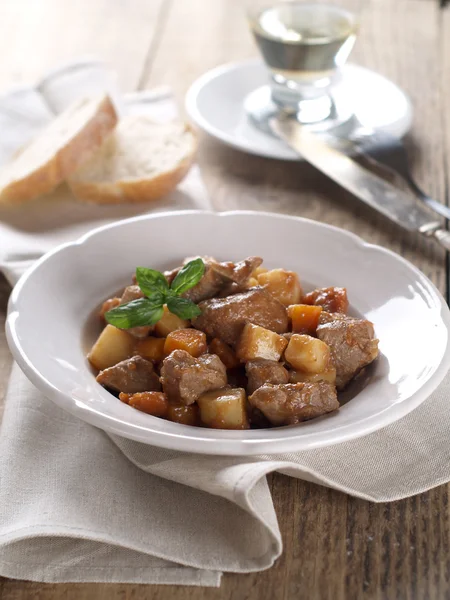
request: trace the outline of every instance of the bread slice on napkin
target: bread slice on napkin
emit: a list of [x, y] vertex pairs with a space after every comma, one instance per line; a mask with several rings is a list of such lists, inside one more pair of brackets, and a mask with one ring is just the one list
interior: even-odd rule
[[50, 192], [69, 176], [99, 148], [117, 124], [117, 114], [108, 95], [100, 95], [95, 97], [79, 99], [58, 116], [34, 139], [17, 153], [12, 160], [0, 169], [0, 203], [16, 203], [28, 200]]
[[91, 159], [81, 166], [68, 181], [73, 192], [78, 200], [97, 203], [144, 202], [157, 199], [172, 191], [187, 173], [194, 160], [197, 146], [196, 136], [188, 126], [181, 122], [157, 123], [145, 116], [129, 116], [121, 119], [114, 133]]

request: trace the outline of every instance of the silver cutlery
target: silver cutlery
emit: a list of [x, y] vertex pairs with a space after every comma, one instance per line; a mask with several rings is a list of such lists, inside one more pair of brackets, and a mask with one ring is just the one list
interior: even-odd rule
[[360, 152], [370, 160], [401, 176], [408, 185], [412, 192], [423, 202], [433, 210], [444, 217], [450, 220], [450, 208], [440, 202], [433, 199], [420, 188], [413, 178], [409, 165], [406, 150], [401, 140], [394, 136], [381, 130], [376, 130], [366, 127], [354, 116], [350, 121], [350, 141], [355, 143], [354, 150]]
[[279, 113], [279, 115], [270, 119], [269, 124], [273, 133], [284, 141], [307, 161], [364, 202], [390, 219], [406, 230], [419, 233], [440, 243], [446, 250], [450, 250], [450, 232], [443, 227], [440, 221], [433, 220], [428, 210], [417, 203], [416, 199], [360, 165], [342, 151], [320, 138], [303, 127], [287, 113]]

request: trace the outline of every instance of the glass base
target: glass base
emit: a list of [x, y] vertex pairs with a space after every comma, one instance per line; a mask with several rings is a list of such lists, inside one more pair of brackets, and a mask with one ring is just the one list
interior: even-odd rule
[[[301, 124], [314, 132], [326, 132], [338, 127], [350, 119], [354, 113], [352, 104], [349, 97], [343, 93], [341, 86], [331, 89], [330, 93], [319, 97], [298, 102], [293, 113]], [[244, 105], [245, 110], [250, 119], [257, 127], [270, 135], [274, 135], [269, 126], [269, 120], [277, 114], [282, 107], [279, 103], [274, 102], [271, 86], [267, 85], [256, 89], [245, 98]], [[288, 107], [292, 112], [292, 106], [290, 102]]]

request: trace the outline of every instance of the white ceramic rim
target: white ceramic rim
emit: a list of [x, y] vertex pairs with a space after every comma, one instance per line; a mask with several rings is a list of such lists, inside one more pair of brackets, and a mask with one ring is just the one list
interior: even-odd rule
[[[251, 59], [244, 61], [236, 61], [220, 65], [211, 69], [203, 74], [192, 83], [186, 94], [185, 101], [185, 108], [189, 117], [195, 125], [212, 137], [235, 149], [254, 155], [277, 160], [298, 161], [305, 161], [301, 156], [285, 156], [279, 155], [275, 152], [271, 152], [264, 149], [257, 150], [249, 145], [244, 145], [237, 141], [235, 137], [222, 130], [217, 128], [207, 120], [199, 109], [197, 103], [197, 98], [202, 88], [208, 84], [213, 80], [230, 71], [240, 68], [246, 68], [253, 65], [258, 66], [263, 64], [260, 59]], [[384, 79], [396, 87], [402, 92], [407, 106], [407, 113], [405, 116], [405, 121], [400, 133], [399, 138], [403, 137], [411, 128], [413, 112], [413, 107], [410, 98], [396, 84], [386, 77], [367, 68], [349, 63], [349, 66], [363, 70], [367, 72], [371, 72]]]
[[[390, 406], [383, 411], [358, 422], [357, 432], [352, 424], [333, 429], [326, 437], [315, 433], [299, 435], [297, 427], [267, 429], [242, 432], [220, 430], [220, 440], [202, 438], [195, 435], [196, 428], [172, 423], [180, 433], [173, 433], [151, 430], [151, 425], [143, 430], [138, 426], [129, 427], [126, 423], [103, 414], [80, 407], [69, 395], [56, 389], [51, 382], [37, 371], [22, 349], [15, 326], [18, 315], [16, 308], [20, 299], [20, 295], [29, 278], [34, 276], [42, 264], [66, 248], [83, 245], [86, 241], [106, 230], [117, 228], [137, 221], [159, 219], [177, 215], [214, 215], [219, 218], [236, 215], [259, 215], [280, 220], [293, 220], [344, 235], [360, 248], [366, 251], [383, 253], [400, 262], [418, 278], [439, 301], [443, 322], [450, 333], [450, 312], [445, 300], [433, 283], [417, 268], [404, 258], [383, 247], [365, 242], [359, 236], [338, 227], [304, 218], [267, 212], [247, 211], [230, 211], [218, 213], [198, 210], [194, 211], [174, 211], [133, 217], [94, 229], [75, 241], [64, 244], [45, 254], [22, 276], [14, 288], [8, 303], [8, 314], [6, 322], [6, 337], [14, 358], [29, 380], [47, 397], [68, 412], [97, 427], [116, 435], [148, 444], [174, 450], [212, 455], [244, 456], [292, 452], [296, 442], [302, 442], [296, 450], [306, 450], [328, 446], [365, 436], [386, 426], [405, 416], [420, 405], [440, 384], [450, 367], [450, 352], [446, 351], [439, 365], [428, 380], [406, 400]], [[242, 434], [250, 435], [261, 431], [268, 432], [264, 439], [251, 438], [243, 439]], [[153, 437], [150, 443], [149, 430]]]

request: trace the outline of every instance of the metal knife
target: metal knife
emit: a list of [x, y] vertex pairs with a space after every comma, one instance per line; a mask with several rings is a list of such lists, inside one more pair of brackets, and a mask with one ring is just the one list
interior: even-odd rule
[[419, 205], [414, 197], [404, 192], [362, 166], [346, 155], [333, 147], [317, 135], [309, 131], [288, 114], [280, 113], [276, 117], [270, 118], [269, 125], [273, 133], [284, 141], [308, 162], [370, 206], [405, 229], [413, 232], [417, 232], [440, 243], [446, 250], [450, 251], [450, 232], [445, 229], [441, 222], [433, 219], [427, 209]]

